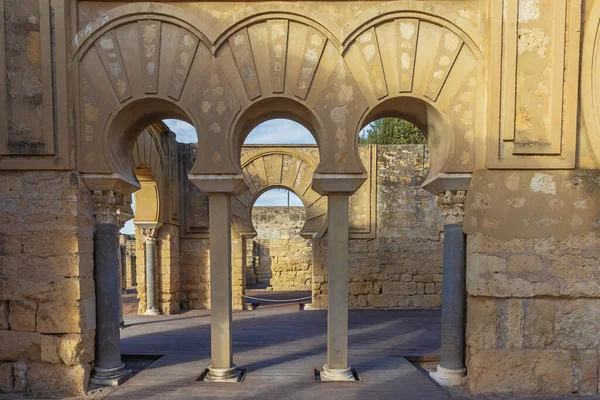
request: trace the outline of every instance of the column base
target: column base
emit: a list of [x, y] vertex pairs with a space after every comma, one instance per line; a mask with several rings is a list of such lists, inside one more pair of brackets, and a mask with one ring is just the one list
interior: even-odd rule
[[343, 369], [332, 369], [327, 367], [329, 366], [325, 365], [323, 367], [323, 371], [320, 373], [321, 381], [355, 381], [355, 378], [352, 372], [350, 367]]
[[209, 366], [209, 371], [204, 380], [208, 382], [237, 382], [238, 378], [238, 372], [235, 365], [230, 368], [214, 368], [211, 366]]
[[444, 386], [460, 386], [465, 385], [467, 381], [466, 372], [466, 368], [458, 369], [449, 369], [442, 367], [438, 364], [437, 371], [430, 372], [431, 378], [435, 380], [439, 385]]
[[145, 313], [145, 315], [161, 315], [161, 313], [157, 308], [153, 308], [151, 309], [147, 309]]
[[90, 383], [97, 385], [106, 386], [117, 386], [121, 384], [130, 377], [132, 371], [125, 370], [123, 364], [120, 366], [112, 369], [94, 368], [92, 376], [90, 378]]

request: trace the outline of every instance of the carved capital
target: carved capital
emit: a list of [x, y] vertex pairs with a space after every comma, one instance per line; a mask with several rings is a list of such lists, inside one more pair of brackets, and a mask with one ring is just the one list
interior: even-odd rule
[[438, 194], [436, 202], [441, 211], [442, 216], [444, 219], [444, 224], [463, 224], [464, 216], [464, 207], [466, 195], [466, 191], [452, 191], [448, 190], [443, 193]]
[[155, 228], [142, 228], [142, 234], [145, 236], [146, 242], [147, 243], [156, 241], [157, 229]]
[[112, 191], [93, 190], [92, 194], [94, 210], [94, 215], [98, 224], [117, 224], [118, 220], [118, 212], [123, 203], [123, 194]]

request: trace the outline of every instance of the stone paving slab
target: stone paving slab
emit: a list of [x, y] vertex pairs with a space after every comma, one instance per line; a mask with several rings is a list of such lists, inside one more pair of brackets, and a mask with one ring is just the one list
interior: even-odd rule
[[440, 313], [436, 310], [405, 311], [353, 310], [349, 313], [350, 359], [353, 367], [358, 369], [362, 381], [353, 383], [321, 382], [314, 379], [314, 369], [320, 369], [326, 360], [326, 311], [299, 311], [297, 305], [285, 305], [234, 313], [233, 334], [234, 361], [239, 367], [249, 369], [244, 383], [220, 383], [196, 382], [197, 378], [210, 363], [210, 313], [206, 311], [194, 311], [174, 316], [126, 316], [127, 329], [122, 330], [122, 353], [127, 354], [159, 354], [164, 356], [110, 394], [108, 399], [228, 399], [345, 399], [447, 399], [446, 394], [430, 381], [402, 356], [421, 356], [436, 357], [439, 352], [439, 335]]

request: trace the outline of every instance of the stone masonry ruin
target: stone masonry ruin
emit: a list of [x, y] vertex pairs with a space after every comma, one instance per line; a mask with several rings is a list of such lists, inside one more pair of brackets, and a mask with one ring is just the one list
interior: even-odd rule
[[[300, 234], [312, 239], [313, 305], [327, 309], [327, 355], [321, 379], [352, 381], [348, 308], [441, 308], [440, 364], [431, 375], [441, 385], [464, 385], [471, 394], [599, 395], [600, 260], [600, 0], [497, 0], [297, 1], [293, 2], [0, 0], [0, 322], [0, 391], [80, 395], [90, 384], [117, 385], [127, 378], [120, 351], [120, 294], [122, 281], [133, 282], [130, 252], [123, 253], [118, 228], [129, 219], [135, 221], [135, 277], [142, 313], [169, 314], [210, 307], [210, 363], [206, 364], [208, 380], [230, 381], [237, 376], [232, 344], [233, 310], [241, 308], [248, 259], [243, 250], [257, 233], [250, 216], [254, 197], [273, 187], [287, 187], [299, 194], [307, 213]], [[428, 170], [415, 151], [358, 145], [358, 132], [382, 117], [401, 117], [415, 124], [427, 138]], [[288, 118], [308, 128], [318, 145], [300, 149], [242, 146], [251, 129], [272, 118]], [[172, 118], [193, 124], [198, 136], [198, 146], [181, 145], [159, 121]], [[132, 196], [146, 206], [132, 211]], [[267, 173], [265, 164], [280, 166]]]

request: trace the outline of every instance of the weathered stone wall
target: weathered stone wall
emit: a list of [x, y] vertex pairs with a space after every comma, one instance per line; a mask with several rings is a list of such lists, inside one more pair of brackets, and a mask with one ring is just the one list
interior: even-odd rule
[[[210, 259], [209, 240], [197, 238], [182, 238], [180, 241], [180, 263], [181, 269], [180, 302], [182, 310], [197, 309], [210, 309]], [[232, 231], [232, 305], [233, 309], [242, 309], [242, 300], [241, 295], [243, 294], [244, 286], [243, 272], [246, 264], [243, 252], [244, 243], [245, 239], [239, 237], [236, 233]]]
[[208, 309], [210, 304], [210, 288], [209, 251], [209, 239], [204, 239], [183, 238], [180, 240], [181, 286], [180, 301], [184, 310], [193, 309]]
[[179, 227], [171, 224], [165, 224], [158, 230], [157, 241], [157, 258], [158, 262], [156, 272], [157, 276], [158, 296], [158, 304], [159, 308], [163, 314], [174, 314], [179, 312], [180, 306], [179, 300], [180, 278], [180, 256]]
[[301, 238], [300, 233], [305, 222], [305, 214], [304, 207], [253, 207], [252, 214], [253, 224], [258, 234], [256, 238], [249, 242], [246, 250], [251, 259], [246, 270], [247, 283], [270, 284], [274, 291], [285, 290], [311, 290], [312, 284], [312, 240]]
[[468, 235], [467, 282], [468, 301], [467, 320], [467, 364], [470, 389], [475, 393], [504, 392], [529, 393], [573, 393], [595, 395], [599, 390], [600, 305], [600, 171], [479, 171], [474, 176], [467, 194], [465, 228]]
[[94, 355], [95, 309], [93, 270], [93, 221], [91, 199], [76, 172], [48, 172], [0, 173], [0, 392], [82, 393], [86, 388]]
[[130, 235], [122, 234], [120, 236], [124, 247], [125, 247], [124, 272], [124, 276], [123, 289], [132, 288], [137, 286], [136, 277], [136, 264], [135, 235]]
[[[179, 312], [180, 308], [179, 296], [181, 277], [179, 231], [179, 227], [171, 224], [164, 224], [158, 230], [156, 242], [157, 253], [156, 276], [156, 280], [158, 300], [158, 308], [164, 314], [173, 314]], [[146, 257], [145, 252], [146, 247], [145, 238], [140, 228], [136, 227], [135, 241], [136, 245], [136, 278], [139, 303], [138, 308], [138, 314], [145, 314], [147, 306], [146, 293], [146, 272], [145, 261]]]
[[[419, 187], [428, 173], [429, 156], [426, 145], [378, 145], [377, 150], [377, 237], [373, 239], [357, 239], [349, 241], [349, 300], [351, 308], [437, 308], [441, 306], [443, 240], [443, 223], [434, 196]], [[327, 257], [326, 238], [313, 242], [314, 264], [313, 304], [317, 308], [327, 308], [326, 265]]]

